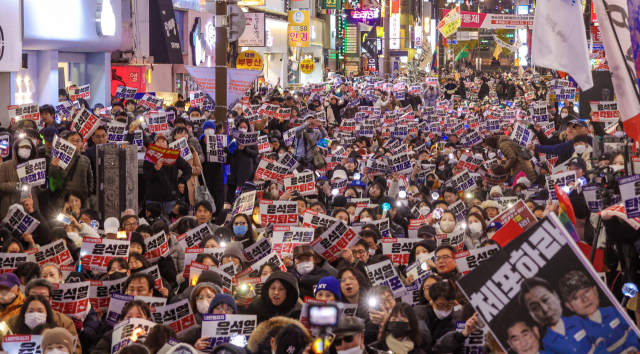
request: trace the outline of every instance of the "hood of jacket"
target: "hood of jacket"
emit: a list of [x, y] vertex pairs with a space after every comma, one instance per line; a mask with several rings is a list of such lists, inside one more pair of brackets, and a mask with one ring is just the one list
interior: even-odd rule
[[440, 180], [434, 171], [429, 173], [425, 176], [425, 187], [426, 185], [427, 177], [432, 176], [435, 178], [433, 186], [429, 189], [432, 191], [439, 189], [441, 186], [442, 185]]
[[416, 260], [416, 256], [415, 255], [417, 246], [421, 246], [428, 250], [435, 250], [437, 246], [435, 242], [431, 240], [423, 240], [414, 244], [410, 252], [409, 257], [408, 265], [411, 265]]
[[[257, 353], [261, 347], [265, 346], [265, 341], [270, 339], [271, 337], [275, 337], [279, 330], [290, 324], [294, 324], [300, 327], [304, 332], [309, 342], [311, 342], [312, 338], [306, 329], [298, 320], [289, 318], [282, 316], [276, 316], [259, 324], [248, 339], [247, 348], [251, 353]], [[271, 351], [270, 340], [267, 344], [269, 348], [269, 352]]]
[[222, 294], [223, 292], [220, 286], [210, 282], [203, 282], [198, 284], [192, 289], [190, 294], [189, 295], [190, 302], [193, 304], [196, 302], [195, 295], [197, 292], [197, 290], [203, 287], [209, 287], [213, 288], [217, 295], [218, 294]]
[[14, 141], [12, 150], [13, 154], [12, 155], [12, 159], [15, 165], [19, 164], [18, 157], [18, 144], [22, 141], [24, 140], [28, 142], [31, 148], [31, 153], [28, 159], [26, 160], [31, 160], [37, 158], [37, 150], [35, 146], [32, 141], [28, 138], [19, 138]]
[[291, 273], [278, 271], [271, 274], [265, 282], [263, 286], [264, 291], [261, 292], [261, 298], [268, 307], [275, 307], [272, 303], [269, 297], [269, 292], [268, 290], [270, 286], [275, 280], [279, 280], [286, 289], [287, 291], [285, 301], [279, 306], [276, 308], [293, 308], [296, 304], [298, 300], [299, 294], [298, 282], [295, 276]]

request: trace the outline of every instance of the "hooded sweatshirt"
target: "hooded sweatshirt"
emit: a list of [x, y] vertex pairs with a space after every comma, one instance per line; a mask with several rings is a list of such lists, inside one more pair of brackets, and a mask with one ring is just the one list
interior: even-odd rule
[[[254, 298], [247, 308], [245, 314], [257, 314], [258, 324], [275, 316], [285, 316], [298, 305], [298, 301], [299, 293], [297, 280], [294, 274], [278, 271], [271, 274], [263, 286], [260, 297]], [[286, 294], [285, 299], [281, 305], [277, 306], [274, 305], [269, 297], [269, 289], [272, 283], [278, 279], [286, 289]]]

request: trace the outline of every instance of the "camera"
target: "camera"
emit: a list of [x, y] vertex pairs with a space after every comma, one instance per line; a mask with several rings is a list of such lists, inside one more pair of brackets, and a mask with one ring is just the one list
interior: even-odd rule
[[335, 304], [311, 305], [309, 308], [309, 321], [312, 326], [327, 327], [331, 327], [337, 325], [339, 321], [342, 304], [340, 302]]

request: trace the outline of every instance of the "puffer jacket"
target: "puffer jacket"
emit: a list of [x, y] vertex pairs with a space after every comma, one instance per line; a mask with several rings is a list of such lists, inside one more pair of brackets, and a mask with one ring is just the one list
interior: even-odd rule
[[[86, 195], [90, 195], [94, 193], [95, 185], [93, 171], [91, 167], [91, 161], [77, 150], [71, 160], [66, 170], [52, 165], [49, 166], [49, 172], [51, 179], [55, 180], [59, 186], [60, 185], [65, 182], [63, 193], [59, 194], [59, 198], [52, 198], [52, 202], [56, 208], [61, 209], [64, 204], [63, 198], [65, 193], [73, 190], [82, 192]], [[68, 175], [77, 160], [77, 166], [72, 179], [68, 181]]]
[[[21, 191], [18, 189], [20, 182], [17, 172], [16, 167], [19, 164], [17, 154], [13, 154], [11, 160], [0, 163], [0, 214], [4, 217], [7, 213], [10, 206], [14, 204], [21, 204]], [[31, 194], [34, 204], [33, 206], [35, 210], [40, 210], [39, 206], [38, 197], [40, 189], [39, 187], [34, 187]], [[27, 141], [32, 145], [31, 155], [28, 160], [37, 159], [37, 153], [33, 144], [30, 139], [24, 138]], [[22, 139], [18, 139], [14, 142], [13, 151], [17, 151], [18, 144]]]
[[276, 316], [261, 323], [257, 326], [249, 338], [247, 345], [247, 349], [254, 354], [272, 354], [271, 343], [270, 345], [271, 338], [275, 337], [280, 330], [290, 324], [294, 324], [300, 327], [307, 337], [307, 341], [311, 342], [312, 338], [304, 326], [296, 319], [289, 318], [282, 316]]
[[[285, 316], [297, 307], [301, 307], [298, 302], [299, 292], [297, 280], [293, 274], [285, 272], [273, 272], [265, 282], [263, 286], [264, 291], [262, 291], [260, 297], [255, 297], [247, 307], [245, 313], [248, 314], [256, 314], [257, 316], [258, 323], [261, 323], [275, 316]], [[277, 280], [280, 281], [286, 290], [286, 296], [284, 301], [281, 305], [277, 306], [274, 305], [269, 297], [269, 292], [268, 290], [272, 283]]]
[[520, 172], [524, 172], [529, 180], [530, 181], [536, 181], [537, 175], [531, 162], [521, 157], [519, 149], [514, 142], [510, 141], [508, 136], [503, 136], [499, 137], [498, 146], [501, 151], [503, 156], [507, 159], [506, 167], [507, 171], [510, 171], [512, 177], [514, 177]]

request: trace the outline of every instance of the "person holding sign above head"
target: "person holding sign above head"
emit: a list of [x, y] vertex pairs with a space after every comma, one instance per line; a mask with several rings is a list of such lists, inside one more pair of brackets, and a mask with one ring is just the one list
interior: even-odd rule
[[[258, 145], [239, 145], [232, 151], [228, 146], [224, 149], [227, 154], [227, 160], [230, 166], [230, 173], [227, 178], [227, 183], [228, 187], [227, 192], [227, 202], [233, 205], [236, 197], [236, 190], [238, 186], [244, 186], [246, 182], [251, 180], [250, 178], [254, 172], [255, 159], [258, 154]], [[250, 123], [245, 119], [240, 119], [237, 126], [237, 130], [243, 133], [249, 132], [251, 128]]]
[[78, 132], [71, 132], [63, 139], [75, 146], [75, 151], [66, 169], [62, 168], [59, 164], [61, 160], [55, 156], [51, 161], [50, 173], [51, 182], [56, 188], [51, 188], [52, 192], [51, 199], [52, 203], [60, 209], [64, 201], [64, 196], [66, 192], [73, 190], [77, 191], [86, 196], [93, 194], [95, 187], [93, 171], [91, 167], [91, 163], [89, 159], [81, 154], [83, 147], [83, 136]]
[[[143, 173], [146, 180], [145, 195], [146, 204], [156, 201], [162, 204], [163, 208], [163, 213], [167, 215], [171, 214], [173, 207], [179, 198], [179, 194], [184, 193], [187, 182], [191, 177], [192, 173], [191, 165], [179, 155], [174, 165], [164, 165], [161, 163], [154, 164], [146, 160], [143, 162]], [[167, 140], [162, 134], [157, 134], [154, 144], [163, 149], [169, 148]], [[178, 177], [178, 171], [183, 173]]]

